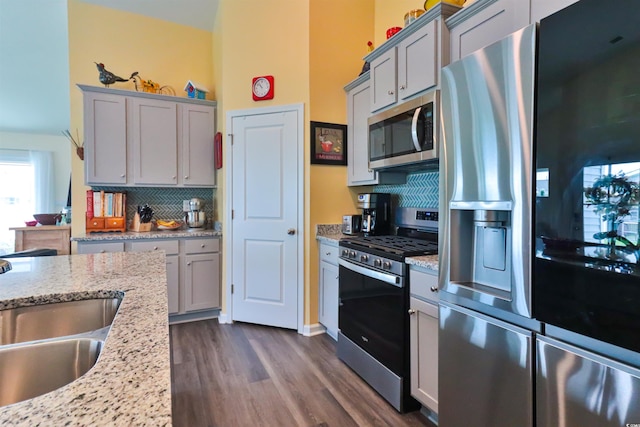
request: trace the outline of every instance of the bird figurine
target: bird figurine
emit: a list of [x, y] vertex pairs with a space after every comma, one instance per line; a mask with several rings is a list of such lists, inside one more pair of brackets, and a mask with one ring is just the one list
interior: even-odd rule
[[127, 82], [139, 74], [137, 72], [132, 73], [128, 80], [120, 77], [105, 69], [104, 63], [95, 63], [96, 65], [99, 72], [99, 81], [105, 85], [105, 87], [109, 87], [109, 85], [118, 82]]

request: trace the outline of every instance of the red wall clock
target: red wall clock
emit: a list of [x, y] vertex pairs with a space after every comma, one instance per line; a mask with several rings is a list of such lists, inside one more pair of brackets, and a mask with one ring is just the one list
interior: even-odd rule
[[257, 101], [273, 99], [274, 95], [274, 77], [270, 75], [262, 76], [254, 77], [252, 83], [252, 90], [253, 100]]

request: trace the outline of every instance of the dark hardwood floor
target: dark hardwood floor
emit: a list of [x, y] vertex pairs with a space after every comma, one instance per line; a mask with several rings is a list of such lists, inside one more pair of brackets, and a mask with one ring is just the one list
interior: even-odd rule
[[172, 405], [174, 426], [181, 427], [218, 426], [222, 427], [241, 426], [341, 426], [433, 426], [419, 411], [401, 415], [335, 356], [335, 341], [326, 335], [305, 338], [294, 331], [241, 323], [221, 326], [216, 319], [175, 325], [170, 326], [172, 357]]

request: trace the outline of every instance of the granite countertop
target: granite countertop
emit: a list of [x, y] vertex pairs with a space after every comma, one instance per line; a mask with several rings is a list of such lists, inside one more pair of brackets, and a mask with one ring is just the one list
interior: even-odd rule
[[159, 230], [147, 232], [135, 232], [131, 231], [121, 232], [101, 232], [71, 237], [72, 241], [86, 242], [93, 241], [112, 241], [127, 240], [150, 239], [169, 239], [178, 238], [201, 237], [217, 237], [222, 236], [222, 232], [211, 229], [194, 229], [164, 230]]
[[48, 425], [94, 425], [127, 426], [138, 425], [171, 426], [171, 381], [166, 270], [164, 253], [145, 252], [136, 254], [126, 253], [115, 253], [10, 259], [14, 269], [0, 276], [0, 310], [21, 306], [35, 305], [44, 303], [124, 295], [120, 306], [97, 362], [92, 369], [75, 381], [49, 393], [16, 404], [0, 407], [0, 425], [25, 426]]
[[426, 269], [432, 270], [438, 273], [439, 267], [438, 254], [434, 255], [428, 255], [422, 256], [408, 257], [405, 259], [405, 263], [411, 265], [422, 267]]
[[340, 239], [344, 238], [353, 237], [342, 233], [342, 224], [317, 224], [316, 229], [316, 240], [328, 243], [338, 243]]

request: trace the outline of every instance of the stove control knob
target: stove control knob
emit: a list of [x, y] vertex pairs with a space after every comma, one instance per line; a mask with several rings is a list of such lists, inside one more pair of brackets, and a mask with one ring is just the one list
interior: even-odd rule
[[361, 255], [360, 257], [360, 261], [364, 263], [366, 263], [368, 261], [369, 257], [366, 255]]
[[382, 266], [384, 268], [382, 269], [387, 269], [387, 270], [391, 269], [391, 262], [389, 261], [385, 261]]
[[375, 259], [374, 262], [374, 266], [377, 267], [381, 267], [382, 265], [382, 260], [380, 259]]
[[349, 251], [348, 249], [343, 249], [342, 252], [342, 256], [347, 257], [348, 257]]
[[350, 251], [349, 254], [349, 258], [356, 258], [356, 252], [354, 251]]

